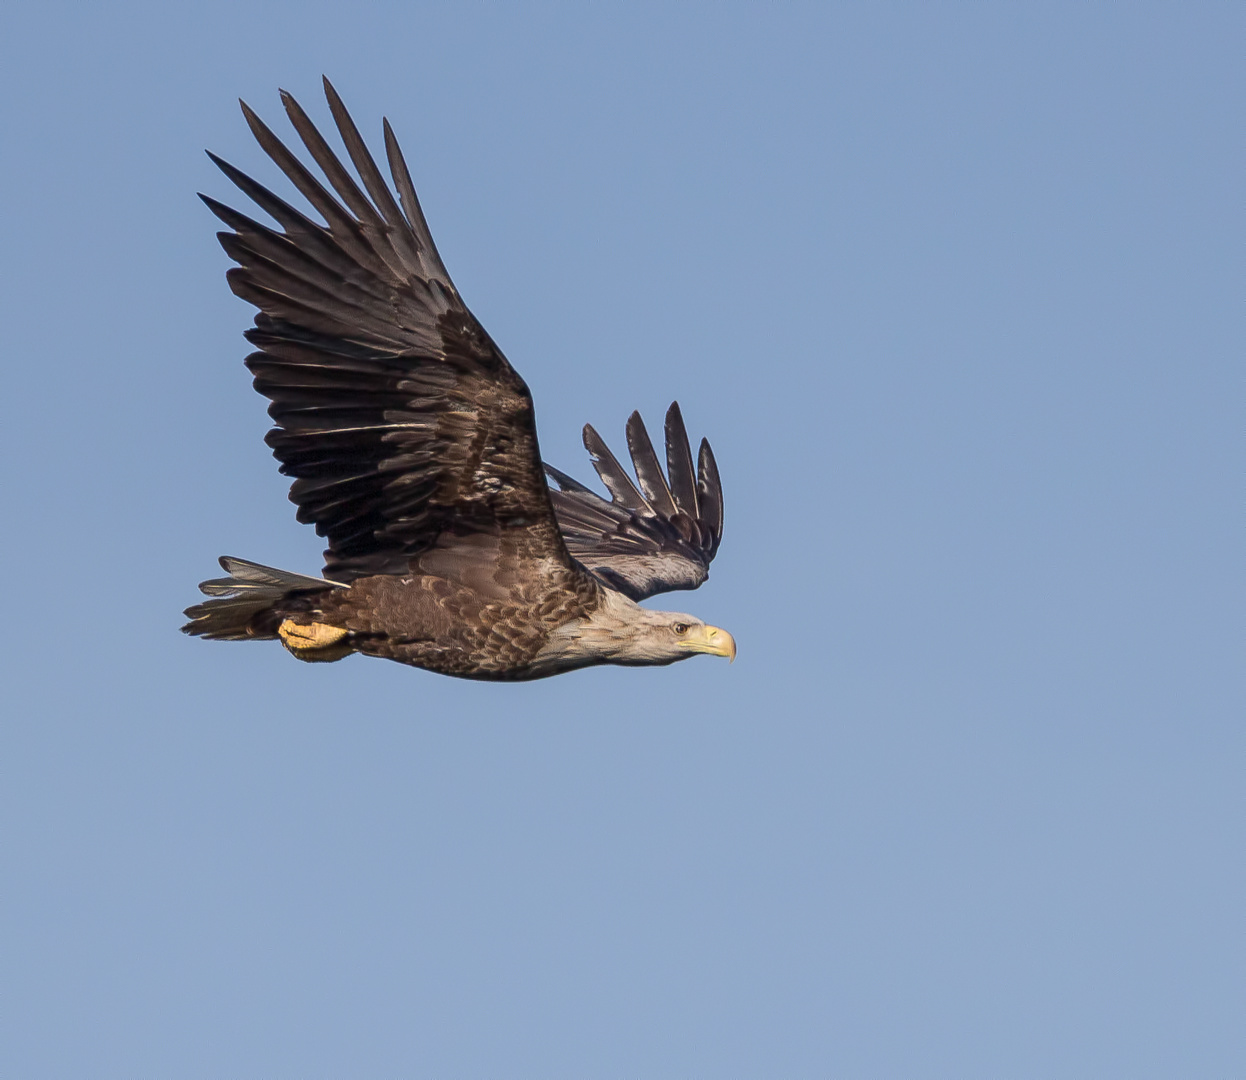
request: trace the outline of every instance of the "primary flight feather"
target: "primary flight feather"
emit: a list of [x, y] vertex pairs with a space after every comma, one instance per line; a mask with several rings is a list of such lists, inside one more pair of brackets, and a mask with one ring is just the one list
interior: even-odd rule
[[212, 160], [280, 229], [274, 229], [209, 197], [200, 197], [229, 230], [217, 235], [236, 266], [226, 273], [232, 291], [259, 309], [246, 338], [258, 349], [245, 359], [275, 423], [266, 440], [289, 477], [298, 517], [328, 539], [323, 578], [308, 577], [229, 557], [219, 560], [227, 575], [200, 584], [210, 599], [187, 609], [186, 633], [221, 640], [278, 639], [299, 659], [327, 662], [357, 651], [468, 679], [533, 679], [595, 664], [664, 665], [700, 653], [735, 657], [732, 636], [687, 614], [642, 609], [635, 601], [667, 590], [696, 588], [705, 580], [722, 535], [722, 492], [713, 453], [703, 439], [695, 462], [677, 403], [665, 417], [665, 474], [639, 415], [633, 412], [626, 429], [635, 483], [591, 426], [583, 440], [611, 501], [540, 461], [532, 399], [527, 386], [461, 300], [436, 250], [398, 144], [386, 120], [383, 139], [394, 191], [389, 188], [334, 88], [324, 80], [329, 107], [358, 182], [291, 95], [281, 93], [288, 117], [328, 187], [243, 103], [244, 116], [261, 146], [325, 222], [316, 222], [214, 154]]

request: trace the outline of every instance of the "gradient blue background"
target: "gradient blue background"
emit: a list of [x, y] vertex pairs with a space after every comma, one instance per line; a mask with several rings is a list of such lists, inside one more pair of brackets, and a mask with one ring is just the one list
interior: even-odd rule
[[[432, 6], [319, 4], [8, 4], [0, 15], [3, 135], [4, 807], [4, 1074], [15, 1076], [475, 1076], [1194, 1077], [1245, 1073], [1241, 494], [1242, 72], [1241, 5]], [[711, 436], [726, 482], [727, 535], [708, 587], [673, 602], [735, 632], [741, 657], [654, 670], [592, 670], [530, 686], [473, 685], [370, 660], [303, 666], [275, 646], [212, 645], [177, 634], [181, 611], [222, 552], [314, 573], [322, 542], [297, 523], [262, 437], [269, 421], [241, 363], [251, 311], [229, 293], [201, 191], [239, 201], [202, 148], [279, 183], [236, 111], [240, 94], [283, 133], [279, 85], [324, 120], [319, 74], [331, 76], [375, 147], [383, 112], [396, 124], [438, 243], [463, 295], [533, 388], [545, 457], [588, 480], [578, 429], [590, 420], [618, 446], [626, 414], [681, 401], [694, 437]]]

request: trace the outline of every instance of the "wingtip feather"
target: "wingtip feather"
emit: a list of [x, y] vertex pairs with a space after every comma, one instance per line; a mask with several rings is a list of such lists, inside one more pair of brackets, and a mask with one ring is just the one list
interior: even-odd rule
[[689, 439], [678, 402], [673, 401], [667, 412], [664, 427], [667, 468], [671, 492], [679, 509], [696, 521], [700, 515], [699, 505], [696, 489], [695, 472]]
[[661, 516], [672, 517], [678, 510], [664, 474], [639, 411], [633, 411], [626, 425], [627, 444], [641, 489], [652, 507]]

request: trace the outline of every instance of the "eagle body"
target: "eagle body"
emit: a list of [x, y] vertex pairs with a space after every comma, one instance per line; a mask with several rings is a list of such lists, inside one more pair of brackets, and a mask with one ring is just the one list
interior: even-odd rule
[[330, 662], [356, 651], [457, 677], [529, 680], [599, 663], [664, 665], [700, 652], [735, 657], [731, 635], [686, 614], [645, 609], [636, 602], [661, 591], [699, 587], [722, 537], [722, 489], [712, 451], [703, 439], [695, 462], [677, 403], [666, 414], [664, 472], [638, 413], [626, 425], [635, 482], [590, 426], [584, 428], [584, 444], [612, 498], [608, 501], [540, 460], [533, 402], [528, 387], [460, 298], [434, 245], [393, 131], [384, 123], [386, 154], [394, 186], [390, 188], [328, 80], [325, 93], [357, 181], [294, 99], [282, 92], [286, 112], [328, 187], [243, 103], [244, 115], [259, 143], [324, 222], [314, 220], [215, 155], [224, 174], [281, 228], [275, 229], [204, 195], [203, 200], [228, 229], [217, 237], [236, 265], [226, 276], [232, 290], [257, 308], [247, 364], [276, 424], [265, 439], [291, 483], [297, 517], [328, 539], [323, 577], [297, 574], [226, 556], [219, 560], [227, 575], [200, 584], [210, 599], [187, 609], [186, 633], [218, 640], [278, 639], [299, 659]]
[[603, 589], [585, 570], [553, 566], [547, 575], [517, 577], [501, 558], [496, 572], [476, 561], [458, 573], [456, 568], [426, 574], [418, 565], [407, 575], [374, 575], [358, 579], [347, 588], [332, 588], [272, 613], [273, 617], [346, 629], [354, 652], [394, 660], [443, 674], [482, 679], [526, 679], [568, 670], [567, 666], [543, 662], [542, 651], [558, 628], [590, 621], [602, 604]]

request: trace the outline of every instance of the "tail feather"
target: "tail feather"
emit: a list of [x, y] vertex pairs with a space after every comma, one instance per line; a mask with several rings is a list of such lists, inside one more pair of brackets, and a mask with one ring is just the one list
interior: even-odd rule
[[257, 619], [293, 592], [312, 591], [321, 592], [327, 589], [346, 587], [341, 583], [281, 570], [234, 557], [224, 556], [218, 561], [229, 576], [207, 580], [198, 585], [202, 593], [214, 599], [187, 608], [184, 613], [191, 620], [181, 627], [184, 633], [214, 640], [240, 640], [274, 638], [276, 621]]

